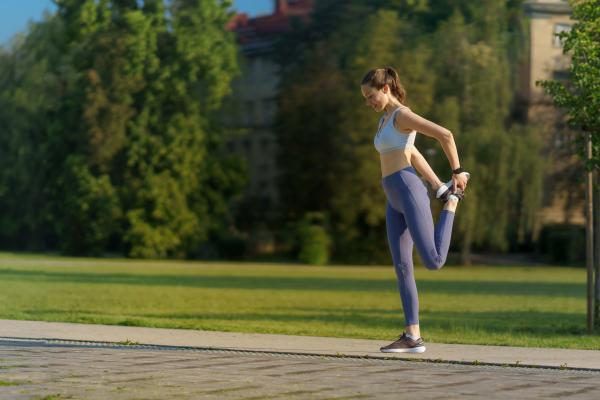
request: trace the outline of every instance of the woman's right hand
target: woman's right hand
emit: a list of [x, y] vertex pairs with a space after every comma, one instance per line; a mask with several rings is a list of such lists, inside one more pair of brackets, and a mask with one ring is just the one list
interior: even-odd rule
[[464, 191], [465, 191], [467, 184], [468, 180], [465, 174], [461, 173], [459, 174], [453, 174], [452, 178], [453, 186], [453, 192], [455, 193], [457, 189], [457, 187], [459, 187]]

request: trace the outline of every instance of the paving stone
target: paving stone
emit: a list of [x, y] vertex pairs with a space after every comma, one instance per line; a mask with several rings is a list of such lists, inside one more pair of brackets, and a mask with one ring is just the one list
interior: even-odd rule
[[517, 398], [522, 399], [556, 398], [561, 399], [600, 399], [600, 371], [580, 371], [442, 364], [397, 360], [354, 359], [310, 356], [293, 356], [253, 353], [218, 351], [187, 351], [168, 349], [150, 349], [138, 346], [62, 346], [41, 341], [35, 342], [4, 341], [0, 345], [0, 399], [59, 399], [63, 398], [84, 399], [193, 399], [197, 398], [262, 399], [450, 399], [454, 398], [495, 399]]

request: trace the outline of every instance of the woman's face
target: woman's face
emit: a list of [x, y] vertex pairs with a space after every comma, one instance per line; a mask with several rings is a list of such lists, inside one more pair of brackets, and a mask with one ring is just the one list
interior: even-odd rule
[[371, 107], [373, 107], [376, 112], [382, 111], [388, 103], [388, 97], [389, 87], [386, 85], [380, 89], [374, 89], [370, 84], [361, 85], [361, 91], [363, 95], [366, 99], [366, 104]]

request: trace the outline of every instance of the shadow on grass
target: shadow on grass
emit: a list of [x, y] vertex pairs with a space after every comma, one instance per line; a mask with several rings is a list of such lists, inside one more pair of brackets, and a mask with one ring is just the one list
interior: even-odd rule
[[[293, 309], [287, 314], [263, 312], [231, 313], [183, 313], [169, 314], [163, 313], [127, 314], [95, 313], [83, 311], [43, 310], [24, 310], [24, 314], [38, 320], [60, 320], [64, 322], [96, 323], [126, 326], [183, 328], [190, 329], [203, 329], [207, 326], [213, 326], [224, 321], [234, 324], [239, 323], [259, 323], [266, 329], [271, 329], [273, 324], [279, 327], [281, 323], [306, 325], [306, 330], [316, 329], [313, 334], [331, 329], [331, 325], [336, 325], [335, 329], [339, 330], [339, 325], [345, 325], [349, 331], [358, 328], [362, 330], [396, 330], [401, 328], [404, 323], [402, 312], [395, 312], [388, 310], [364, 310], [360, 311], [338, 310], [319, 310], [299, 313]], [[514, 312], [436, 312], [420, 311], [421, 322], [430, 330], [436, 329], [448, 332], [474, 331], [485, 335], [496, 334], [507, 335], [512, 334], [516, 335], [523, 334], [539, 337], [550, 337], [554, 335], [579, 335], [586, 334], [585, 315], [580, 313], [536, 312], [532, 311]]]
[[[48, 272], [44, 271], [24, 271], [8, 269], [0, 269], [0, 279], [9, 280], [35, 281], [57, 283], [110, 284], [118, 284], [152, 286], [174, 286], [219, 289], [301, 290], [351, 291], [368, 292], [397, 292], [397, 282], [391, 279], [368, 279], [364, 280], [343, 278], [271, 277], [206, 276], [172, 275], [150, 275]], [[419, 293], [428, 293], [490, 295], [516, 295], [584, 298], [586, 294], [585, 283], [531, 282], [465, 281], [443, 281], [427, 280], [417, 282]]]

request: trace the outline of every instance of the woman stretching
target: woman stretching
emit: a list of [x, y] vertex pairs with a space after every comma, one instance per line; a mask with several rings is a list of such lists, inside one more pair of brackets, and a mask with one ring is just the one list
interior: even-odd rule
[[[406, 322], [406, 330], [396, 342], [381, 348], [381, 352], [398, 352], [421, 353], [426, 350], [420, 334], [418, 315], [418, 297], [413, 271], [412, 249], [414, 244], [425, 267], [430, 270], [438, 270], [444, 265], [448, 252], [454, 216], [458, 201], [463, 198], [469, 175], [462, 171], [452, 133], [446, 129], [413, 113], [405, 104], [405, 91], [394, 68], [370, 70], [361, 81], [361, 90], [366, 99], [366, 103], [378, 112], [385, 109], [387, 113], [382, 117], [374, 140], [376, 149], [380, 152], [383, 187], [387, 197], [386, 220], [388, 240], [399, 285], [399, 289]], [[414, 146], [416, 131], [437, 139], [441, 144], [453, 171], [452, 181], [443, 185]], [[429, 197], [427, 190], [411, 165], [411, 161], [423, 175], [437, 189], [437, 195], [445, 204], [437, 226], [434, 230]]]

